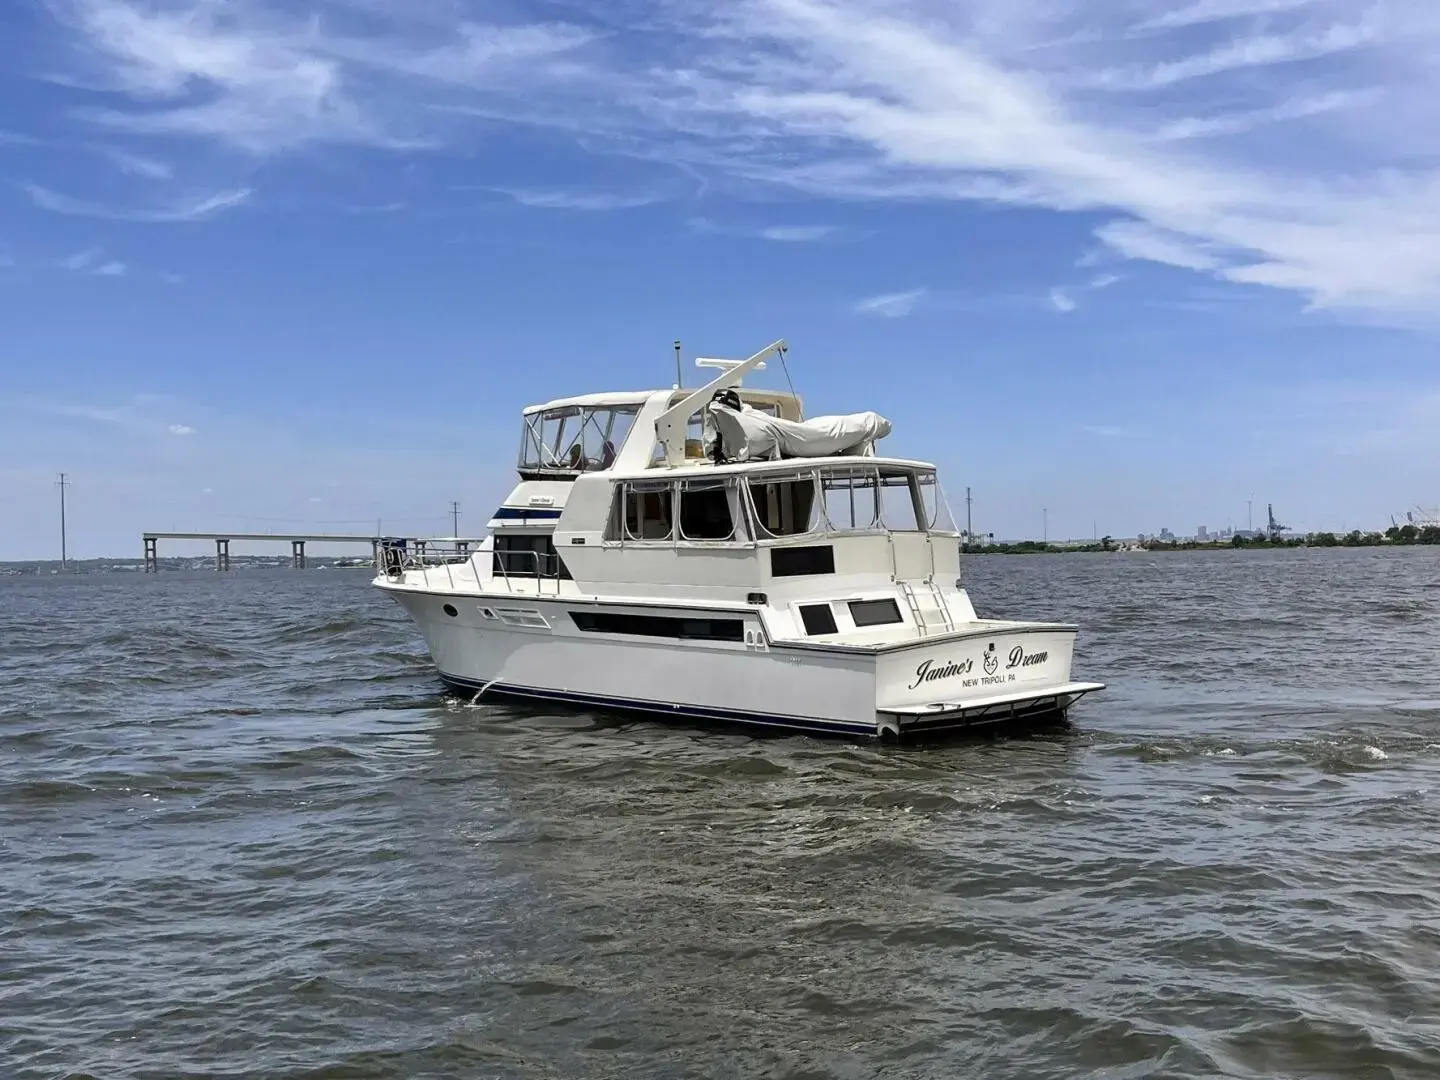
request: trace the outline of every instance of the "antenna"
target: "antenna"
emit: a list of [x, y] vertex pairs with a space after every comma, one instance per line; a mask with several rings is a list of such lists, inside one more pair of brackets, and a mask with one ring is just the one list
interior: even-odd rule
[[683, 381], [681, 366], [681, 341], [678, 339], [674, 339], [673, 346], [675, 354], [676, 372], [676, 378], [675, 389], [681, 389]]

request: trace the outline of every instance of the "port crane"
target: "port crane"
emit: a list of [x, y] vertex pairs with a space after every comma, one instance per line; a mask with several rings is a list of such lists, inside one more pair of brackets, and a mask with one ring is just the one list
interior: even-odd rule
[[1272, 542], [1281, 539], [1283, 533], [1288, 527], [1277, 520], [1273, 510], [1273, 504], [1267, 504], [1267, 515], [1268, 519], [1267, 532], [1268, 537]]

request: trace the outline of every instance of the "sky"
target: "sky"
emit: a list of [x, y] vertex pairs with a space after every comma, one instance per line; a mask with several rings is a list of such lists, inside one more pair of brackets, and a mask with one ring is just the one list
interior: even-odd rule
[[[694, 384], [696, 355], [742, 357], [781, 337], [808, 414], [878, 410], [895, 424], [881, 452], [934, 461], [957, 519], [971, 488], [974, 529], [1004, 538], [1210, 530], [1262, 522], [1266, 503], [1296, 529], [1383, 528], [1410, 509], [1440, 505], [1440, 7], [1431, 0], [640, 0], [524, 2], [501, 0], [11, 0], [0, 16], [0, 559], [58, 556], [58, 473], [67, 472], [71, 555], [138, 555], [142, 530], [449, 532], [451, 500], [474, 535], [513, 482], [521, 407], [567, 394], [669, 386], [677, 337]], [[775, 364], [757, 384], [786, 385]]]

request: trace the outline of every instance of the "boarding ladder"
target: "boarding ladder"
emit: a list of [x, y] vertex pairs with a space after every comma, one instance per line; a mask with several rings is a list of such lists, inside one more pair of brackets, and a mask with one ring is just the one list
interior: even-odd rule
[[[898, 583], [912, 616], [913, 622], [922, 636], [928, 636], [932, 631], [931, 625], [927, 622], [915, 592], [914, 584], [901, 579]], [[934, 600], [936, 610], [940, 617], [940, 627], [945, 631], [953, 631], [955, 627], [943, 597], [932, 579], [925, 579], [924, 583]]]

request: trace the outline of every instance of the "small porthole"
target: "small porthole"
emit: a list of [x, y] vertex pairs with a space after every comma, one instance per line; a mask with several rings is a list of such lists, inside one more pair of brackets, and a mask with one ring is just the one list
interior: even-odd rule
[[443, 611], [449, 616], [453, 618], [458, 616], [458, 611], [456, 607], [449, 603], [443, 604]]

